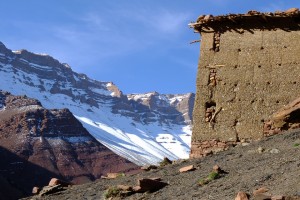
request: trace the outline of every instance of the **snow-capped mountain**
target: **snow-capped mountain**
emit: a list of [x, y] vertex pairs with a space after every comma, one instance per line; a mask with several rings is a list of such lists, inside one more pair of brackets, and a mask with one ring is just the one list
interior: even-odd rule
[[[84, 183], [98, 179], [102, 176], [110, 172], [126, 172], [138, 169], [138, 166], [117, 155], [93, 138], [77, 119], [76, 119], [68, 109], [44, 109], [39, 101], [25, 96], [14, 96], [7, 92], [0, 91], [0, 156], [1, 160], [0, 165], [0, 189], [1, 199], [19, 199], [25, 195], [30, 195], [34, 186], [43, 186], [48, 184], [50, 179], [54, 177], [77, 184]], [[10, 190], [17, 190], [18, 192]]]
[[125, 95], [111, 82], [104, 82], [93, 80], [85, 75], [74, 72], [69, 65], [61, 63], [49, 55], [32, 53], [26, 50], [14, 51], [9, 50], [0, 41], [0, 89], [10, 92], [15, 95], [25, 95], [39, 100], [46, 109], [55, 109], [68, 108], [73, 114], [83, 125], [93, 137], [116, 153], [139, 165], [150, 164], [155, 164], [160, 161], [165, 157], [172, 159], [184, 158], [188, 158], [189, 154], [191, 135], [191, 130], [192, 112], [194, 100], [194, 93], [179, 95], [164, 95], [154, 92], [143, 94], [133, 94]]

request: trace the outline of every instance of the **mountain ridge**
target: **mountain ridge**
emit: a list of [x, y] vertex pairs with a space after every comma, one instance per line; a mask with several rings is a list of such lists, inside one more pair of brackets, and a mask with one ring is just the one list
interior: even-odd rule
[[19, 190], [20, 195], [14, 192], [5, 192], [1, 186], [0, 193], [14, 196], [14, 199], [30, 194], [33, 187], [46, 185], [52, 177], [56, 177], [77, 184], [93, 181], [99, 178], [109, 172], [125, 172], [138, 169], [138, 166], [117, 155], [94, 139], [68, 109], [45, 109], [38, 100], [29, 98], [25, 96], [14, 96], [7, 92], [0, 91], [0, 155], [1, 159], [0, 168], [0, 185], [7, 185], [8, 189]]
[[74, 72], [68, 64], [62, 63], [52, 57], [44, 54], [38, 54], [32, 53], [26, 50], [14, 51], [8, 50], [2, 42], [0, 45], [0, 65], [1, 89], [8, 91], [16, 95], [26, 95], [30, 97], [38, 99], [45, 107], [50, 109], [57, 108], [68, 108], [90, 133], [94, 137], [100, 142], [118, 154], [139, 165], [152, 164], [156, 164], [165, 157], [172, 159], [188, 158], [189, 154], [191, 133], [192, 115], [195, 94], [191, 93], [180, 95], [163, 95], [156, 92], [143, 94], [130, 94], [126, 95], [112, 82], [103, 82], [91, 79], [87, 75]]

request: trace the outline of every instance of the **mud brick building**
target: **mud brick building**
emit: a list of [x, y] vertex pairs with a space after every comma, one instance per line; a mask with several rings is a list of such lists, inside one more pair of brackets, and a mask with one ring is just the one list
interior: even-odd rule
[[223, 150], [241, 140], [254, 140], [262, 138], [264, 122], [277, 110], [300, 95], [300, 13], [298, 9], [294, 8], [284, 12], [262, 13], [255, 11], [250, 11], [246, 14], [232, 14], [221, 16], [204, 15], [199, 17], [196, 22], [189, 25], [201, 35], [201, 47], [197, 78], [197, 88], [193, 118], [193, 130], [191, 152], [191, 158], [204, 156], [204, 155]]

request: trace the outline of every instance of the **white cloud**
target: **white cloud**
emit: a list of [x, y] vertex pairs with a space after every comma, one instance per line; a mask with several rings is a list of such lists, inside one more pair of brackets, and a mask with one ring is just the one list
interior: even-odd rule
[[158, 37], [163, 35], [161, 34], [178, 34], [182, 32], [182, 31], [187, 25], [191, 17], [191, 15], [187, 13], [181, 12], [172, 11], [163, 9], [152, 10], [152, 9], [141, 8], [134, 12], [130, 11], [123, 11], [119, 13], [124, 20], [124, 17], [126, 21], [129, 22], [128, 24], [135, 22], [137, 27], [138, 26], [144, 29], [138, 29], [145, 33], [151, 33], [156, 32]]
[[95, 12], [90, 12], [78, 19], [86, 23], [89, 28], [105, 31], [107, 31], [111, 30], [109, 26], [110, 25], [106, 23], [107, 20], [102, 16]]
[[157, 30], [162, 33], [178, 33], [182, 32], [182, 29], [186, 28], [190, 17], [191, 16], [185, 13], [178, 13], [167, 11], [163, 11], [157, 15], [153, 16], [152, 22], [152, 26], [156, 28], [156, 30]]
[[[31, 22], [25, 26], [25, 23], [17, 21], [18, 30], [40, 30], [36, 32], [35, 43], [30, 45], [30, 39], [22, 44], [20, 42], [17, 46], [37, 52], [41, 49], [41, 52], [45, 52], [53, 56], [63, 62], [69, 62], [73, 68], [83, 67], [87, 66], [92, 67], [96, 65], [100, 67], [106, 67], [102, 64], [108, 60], [129, 55], [134, 57], [137, 52], [148, 51], [163, 51], [167, 52], [175, 44], [169, 41], [177, 41], [177, 38], [181, 36], [185, 29], [189, 32], [187, 24], [191, 18], [187, 12], [164, 9], [160, 7], [149, 8], [140, 5], [135, 8], [131, 6], [124, 8], [116, 9], [104, 9], [98, 10], [94, 8], [81, 13], [65, 13], [67, 20], [48, 22], [45, 26], [44, 22]], [[18, 31], [23, 33], [25, 31]], [[34, 33], [30, 31], [29, 34]]]
[[80, 16], [73, 16], [74, 24], [68, 24], [58, 25], [51, 27], [54, 36], [63, 42], [67, 43], [72, 46], [77, 46], [83, 51], [92, 51], [91, 47], [96, 46], [98, 52], [97, 59], [108, 57], [106, 58], [134, 53], [138, 51], [145, 50], [153, 45], [161, 43], [161, 40], [174, 38], [182, 33], [184, 29], [188, 29], [187, 25], [189, 17], [189, 15], [185, 13], [178, 13], [160, 9], [155, 11], [148, 9], [139, 9], [132, 13], [132, 10], [121, 10], [118, 12], [110, 13], [109, 11], [101, 12], [90, 11]]

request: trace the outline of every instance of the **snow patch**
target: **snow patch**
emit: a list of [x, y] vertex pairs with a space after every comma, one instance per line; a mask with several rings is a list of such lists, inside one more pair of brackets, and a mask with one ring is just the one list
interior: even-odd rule
[[95, 93], [103, 95], [110, 96], [111, 94], [111, 92], [107, 90], [96, 88], [90, 88], [92, 87], [88, 88]]
[[30, 63], [29, 64], [30, 66], [34, 68], [39, 69], [50, 71], [52, 71], [52, 67], [39, 65], [38, 64]]
[[34, 53], [35, 55], [44, 56], [50, 56], [48, 54], [44, 53]]
[[27, 106], [23, 106], [18, 108], [18, 111], [25, 112], [32, 110], [35, 110], [41, 108], [41, 106], [37, 105], [31, 105]]
[[12, 52], [16, 54], [21, 54], [21, 51], [19, 50], [13, 50]]

